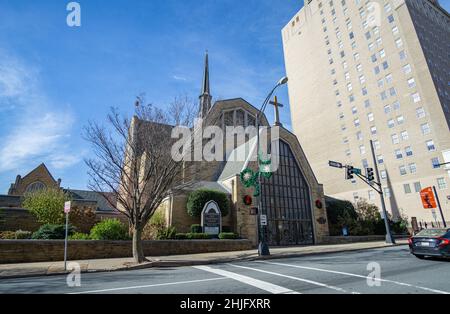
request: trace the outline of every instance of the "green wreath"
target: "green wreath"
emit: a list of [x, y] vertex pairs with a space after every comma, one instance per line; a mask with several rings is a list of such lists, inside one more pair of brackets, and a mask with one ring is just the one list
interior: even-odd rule
[[254, 197], [260, 197], [260, 187], [258, 183], [258, 180], [260, 176], [265, 178], [270, 179], [273, 175], [271, 167], [271, 159], [264, 160], [260, 154], [259, 154], [258, 158], [259, 170], [256, 174], [253, 170], [248, 168], [241, 172], [240, 177], [241, 181], [246, 188], [254, 187], [255, 191], [254, 192]]
[[249, 188], [257, 185], [256, 178], [257, 180], [257, 177], [253, 170], [246, 168], [240, 175], [241, 182], [243, 183], [246, 188]]

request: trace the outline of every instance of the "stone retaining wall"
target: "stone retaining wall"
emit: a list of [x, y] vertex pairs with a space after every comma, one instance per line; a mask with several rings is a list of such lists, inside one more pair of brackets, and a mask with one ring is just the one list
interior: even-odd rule
[[17, 208], [0, 208], [0, 231], [15, 231], [20, 230], [33, 232], [38, 230], [40, 226], [36, 219], [28, 210]]
[[[252, 250], [252, 245], [250, 241], [246, 240], [183, 240], [181, 241], [144, 241], [144, 252], [146, 256], [157, 256], [180, 255], [218, 252]], [[64, 254], [64, 241], [2, 240], [0, 240], [0, 264], [36, 262], [59, 261], [63, 260]], [[132, 246], [131, 242], [125, 241], [69, 241], [68, 252], [69, 260], [78, 260], [132, 257]]]
[[[333, 236], [326, 238], [325, 239], [324, 243], [320, 243], [323, 244], [341, 244], [356, 243], [367, 242], [384, 241], [386, 237], [383, 235], [374, 235], [370, 236], [350, 236], [346, 237], [342, 236]], [[407, 238], [407, 235], [403, 236], [394, 236], [394, 238], [398, 239]]]

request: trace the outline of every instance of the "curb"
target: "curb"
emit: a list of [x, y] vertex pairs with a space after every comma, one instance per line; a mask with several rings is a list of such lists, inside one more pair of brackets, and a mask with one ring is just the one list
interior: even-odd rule
[[349, 249], [336, 251], [324, 252], [293, 253], [282, 255], [260, 256], [240, 258], [230, 258], [222, 259], [204, 260], [182, 261], [163, 261], [151, 262], [147, 264], [140, 265], [120, 268], [115, 270], [122, 271], [156, 268], [182, 267], [203, 265], [207, 265], [229, 263], [238, 261], [249, 261], [270, 260], [311, 256], [326, 255], [338, 253], [364, 251], [385, 248], [394, 247], [407, 246], [407, 244], [397, 244], [393, 245], [387, 245], [378, 247]]
[[[229, 263], [233, 262], [248, 261], [271, 260], [289, 258], [335, 254], [336, 253], [355, 252], [394, 247], [407, 246], [407, 244], [396, 244], [394, 245], [389, 245], [367, 248], [360, 248], [331, 251], [329, 252], [318, 252], [296, 253], [291, 253], [284, 255], [258, 256], [238, 258], [223, 258], [207, 260], [176, 261], [154, 261], [143, 264], [126, 266], [108, 269], [90, 270], [82, 270], [80, 274], [99, 273], [108, 273], [120, 271], [128, 271], [141, 270], [153, 268], [167, 268], [184, 267], [206, 265], [211, 265]], [[4, 279], [13, 279], [60, 276], [69, 274], [71, 272], [65, 271], [61, 271], [60, 272], [56, 272], [41, 274], [8, 275], [4, 276], [0, 276], [0, 281]]]

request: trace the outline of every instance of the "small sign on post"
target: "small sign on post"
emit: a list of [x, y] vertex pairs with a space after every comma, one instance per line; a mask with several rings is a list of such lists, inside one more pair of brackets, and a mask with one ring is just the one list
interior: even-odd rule
[[66, 214], [70, 213], [71, 207], [71, 203], [72, 202], [69, 201], [65, 202], [64, 211]]
[[64, 212], [66, 215], [65, 234], [65, 238], [64, 257], [64, 268], [66, 272], [67, 270], [67, 256], [68, 238], [68, 234], [69, 218], [69, 214], [71, 210], [71, 203], [70, 201], [66, 201], [64, 205]]
[[266, 226], [268, 225], [267, 216], [268, 215], [261, 215], [260, 218], [260, 225], [262, 226]]

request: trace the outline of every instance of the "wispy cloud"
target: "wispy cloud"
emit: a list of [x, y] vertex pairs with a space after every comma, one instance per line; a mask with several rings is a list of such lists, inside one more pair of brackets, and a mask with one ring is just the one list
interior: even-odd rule
[[187, 78], [182, 76], [177, 75], [173, 75], [173, 77], [171, 77], [175, 80], [180, 81], [187, 81]]
[[25, 65], [22, 61], [7, 54], [0, 50], [0, 109], [7, 104], [11, 110], [7, 125], [3, 124], [1, 131], [0, 140], [3, 144], [0, 150], [0, 172], [28, 169], [42, 162], [46, 162], [53, 168], [62, 169], [77, 163], [81, 160], [80, 154], [73, 154], [67, 144], [71, 129], [74, 123], [74, 117], [69, 110], [55, 110], [53, 105], [39, 86], [39, 73], [31, 66]]

